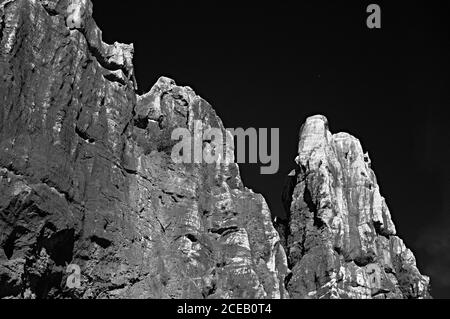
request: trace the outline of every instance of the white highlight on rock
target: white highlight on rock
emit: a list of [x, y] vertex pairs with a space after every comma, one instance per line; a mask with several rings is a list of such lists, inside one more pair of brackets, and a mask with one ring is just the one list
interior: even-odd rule
[[66, 22], [67, 26], [71, 29], [78, 29], [82, 28], [83, 24], [84, 24], [83, 17], [86, 6], [86, 0], [72, 0], [68, 7], [67, 8], [67, 12], [68, 16], [66, 20]]

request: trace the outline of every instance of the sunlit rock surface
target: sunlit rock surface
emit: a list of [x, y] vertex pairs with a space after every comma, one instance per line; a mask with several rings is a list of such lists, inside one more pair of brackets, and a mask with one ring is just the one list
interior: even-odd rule
[[[224, 126], [211, 106], [188, 87], [177, 86], [173, 80], [162, 77], [146, 95], [138, 96], [132, 61], [133, 45], [106, 44], [92, 17], [93, 6], [90, 0], [0, 0], [0, 298], [289, 298], [382, 298], [427, 297], [428, 278], [419, 275], [413, 255], [395, 235], [395, 228], [370, 166], [370, 159], [363, 152], [358, 140], [346, 134], [332, 136], [323, 117], [309, 118], [302, 131], [296, 168], [289, 176], [283, 193], [284, 205], [291, 215], [288, 223], [277, 222], [275, 231], [267, 204], [262, 196], [254, 193], [242, 184], [238, 166], [230, 161], [219, 164], [174, 164], [170, 155], [175, 142], [170, 138], [174, 128], [187, 128], [194, 134], [194, 123], [200, 121], [204, 130], [213, 127], [224, 130]], [[79, 265], [81, 272], [80, 289], [67, 287], [67, 265]], [[231, 158], [234, 152], [232, 146], [225, 145], [226, 158]], [[214, 148], [216, 141], [204, 140], [204, 147]]]
[[[132, 62], [133, 46], [121, 44], [109, 45], [103, 42], [101, 33], [92, 18], [92, 3], [88, 1], [60, 1], [2, 0], [0, 4], [0, 290], [0, 297], [19, 298], [287, 298], [283, 280], [288, 272], [285, 254], [271, 220], [271, 214], [263, 197], [245, 188], [240, 179], [238, 166], [232, 163], [217, 165], [179, 165], [171, 161], [171, 133], [174, 127], [184, 127], [193, 131], [195, 121], [200, 120], [204, 127], [224, 128], [211, 106], [189, 88], [179, 87], [171, 79], [161, 78], [147, 95], [137, 96]], [[71, 264], [79, 265], [81, 270], [81, 289], [68, 289], [66, 267]], [[228, 147], [225, 152], [233, 154], [233, 149]]]
[[429, 278], [420, 274], [413, 254], [396, 235], [396, 230], [386, 203], [380, 192], [375, 175], [371, 168], [371, 162], [368, 154], [364, 152], [358, 139], [346, 133], [333, 134], [329, 131], [327, 118], [320, 116], [315, 116], [307, 119], [301, 130], [296, 169], [290, 175], [283, 193], [283, 199], [290, 219], [286, 222], [277, 224], [283, 239], [292, 271], [286, 287], [292, 298], [428, 298]]

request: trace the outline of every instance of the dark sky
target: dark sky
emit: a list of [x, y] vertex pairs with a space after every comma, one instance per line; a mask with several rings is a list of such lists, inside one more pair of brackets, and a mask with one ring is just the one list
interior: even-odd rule
[[416, 255], [420, 271], [432, 277], [433, 297], [450, 298], [450, 134], [448, 129], [450, 100], [449, 2], [416, 4], [411, 2], [382, 3], [382, 30], [371, 30], [366, 27], [366, 7], [370, 2], [358, 1], [351, 5], [343, 1], [331, 4], [306, 4], [293, 6], [272, 4], [252, 6], [244, 3], [237, 7], [219, 5], [215, 2], [181, 5], [139, 1], [94, 1], [94, 16], [108, 44], [116, 41], [135, 44], [135, 66], [140, 94], [148, 91], [161, 75], [176, 79], [177, 84], [191, 86], [197, 93], [211, 103], [228, 128], [280, 128], [280, 172], [275, 175], [259, 175], [259, 165], [241, 165], [241, 173], [246, 186], [264, 195], [274, 214], [284, 214], [280, 196], [285, 177], [294, 166], [300, 126], [308, 116], [320, 113], [328, 117], [332, 132], [345, 131], [357, 136], [370, 154], [382, 193], [386, 198], [399, 234]]

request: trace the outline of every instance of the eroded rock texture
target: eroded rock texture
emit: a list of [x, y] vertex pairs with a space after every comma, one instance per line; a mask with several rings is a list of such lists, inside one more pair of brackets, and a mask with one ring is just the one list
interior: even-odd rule
[[[92, 3], [88, 0], [1, 0], [0, 5], [0, 289], [0, 297], [39, 298], [75, 297], [80, 298], [287, 298], [283, 280], [288, 272], [285, 255], [265, 200], [242, 185], [237, 164], [197, 165], [174, 164], [170, 156], [173, 143], [171, 134], [174, 127], [185, 127], [193, 131], [193, 122], [200, 119], [205, 127], [224, 127], [211, 106], [189, 88], [177, 86], [171, 79], [161, 78], [147, 95], [137, 97], [132, 62], [133, 46], [120, 44], [108, 45], [103, 43], [101, 33], [92, 18]], [[68, 263], [79, 265], [81, 269], [81, 289], [69, 289], [66, 285]], [[205, 146], [214, 147], [215, 141], [205, 141]], [[233, 149], [227, 147], [226, 152], [233, 154]]]
[[283, 193], [283, 199], [290, 215], [288, 225], [278, 224], [288, 254], [288, 258], [292, 273], [288, 279], [287, 289], [293, 298], [428, 298], [429, 279], [419, 273], [414, 256], [398, 236], [386, 203], [380, 192], [375, 175], [371, 168], [371, 162], [368, 154], [364, 152], [358, 139], [346, 133], [333, 135], [329, 132], [327, 119], [322, 116], [315, 116], [308, 119], [300, 131], [299, 154], [296, 160], [298, 168], [290, 174]]
[[[174, 128], [185, 127], [195, 134], [194, 123], [201, 120], [203, 129], [216, 126], [225, 132], [223, 124], [209, 104], [187, 87], [179, 87], [171, 79], [161, 78], [147, 95], [137, 96], [132, 60], [133, 46], [116, 43], [111, 46], [103, 42], [101, 33], [92, 18], [92, 3], [88, 0], [0, 0], [0, 298], [289, 298], [310, 298], [427, 297], [428, 279], [418, 273], [413, 256], [398, 237], [366, 156], [355, 138], [345, 134], [331, 136], [322, 117], [309, 118], [302, 132], [297, 169], [290, 176], [284, 193], [285, 205], [290, 214], [289, 228], [279, 224], [281, 238], [273, 226], [269, 209], [263, 197], [243, 187], [238, 166], [231, 161], [220, 164], [175, 164], [170, 156], [174, 143], [170, 136]], [[67, 287], [67, 267], [72, 263], [81, 268], [81, 286], [78, 290]], [[225, 145], [224, 158], [232, 158], [234, 151], [231, 145]], [[217, 142], [205, 139], [203, 147], [214, 148]], [[290, 254], [287, 258], [283, 244]]]

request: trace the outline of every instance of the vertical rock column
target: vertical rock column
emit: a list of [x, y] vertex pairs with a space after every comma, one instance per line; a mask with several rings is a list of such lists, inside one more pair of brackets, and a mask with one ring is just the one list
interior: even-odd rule
[[292, 276], [286, 286], [292, 298], [428, 298], [429, 278], [421, 275], [416, 266], [414, 255], [397, 235], [387, 204], [381, 194], [368, 154], [364, 152], [358, 139], [346, 133], [331, 134], [328, 128], [328, 120], [322, 116], [315, 116], [307, 119], [301, 130], [297, 161], [298, 167], [290, 176], [295, 181], [286, 186], [284, 200], [289, 212], [289, 225], [282, 230], [286, 238], [289, 265], [292, 269]]

